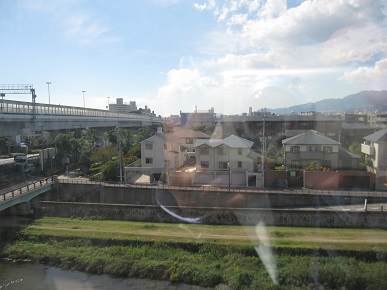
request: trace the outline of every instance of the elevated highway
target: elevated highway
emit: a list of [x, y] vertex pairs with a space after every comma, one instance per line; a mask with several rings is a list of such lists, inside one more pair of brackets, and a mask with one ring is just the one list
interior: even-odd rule
[[98, 129], [122, 127], [123, 128], [137, 128], [143, 126], [158, 126], [162, 124], [162, 118], [150, 114], [124, 113], [116, 113], [105, 110], [67, 106], [15, 101], [2, 99], [0, 105], [0, 137], [5, 136], [12, 136], [24, 134], [34, 131], [56, 131], [94, 128]]

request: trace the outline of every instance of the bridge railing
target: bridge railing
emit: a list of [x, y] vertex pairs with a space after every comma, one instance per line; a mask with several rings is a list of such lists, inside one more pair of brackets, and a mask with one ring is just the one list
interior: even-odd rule
[[142, 121], [162, 122], [161, 116], [160, 118], [152, 114], [123, 113], [112, 112], [110, 111], [98, 109], [67, 106], [50, 104], [34, 103], [9, 100], [0, 100], [0, 113], [13, 114], [27, 114], [45, 115], [68, 116], [76, 116], [99, 117], [106, 117], [125, 118], [136, 119]]
[[51, 177], [49, 178], [45, 178], [38, 181], [35, 181], [31, 183], [15, 188], [10, 191], [0, 194], [0, 202], [3, 202], [9, 199], [22, 195], [41, 187], [45, 186], [45, 185], [53, 183], [53, 178]]
[[58, 179], [58, 183], [67, 183], [90, 184], [100, 184], [101, 186], [135, 188], [147, 188], [175, 190], [204, 191], [228, 192], [249, 193], [274, 194], [303, 195], [337, 196], [366, 197], [378, 197], [387, 198], [387, 191], [373, 191], [351, 190], [318, 190], [302, 188], [304, 189], [282, 189], [264, 188], [235, 187], [221, 186], [180, 186], [168, 185], [156, 183], [152, 184], [135, 184], [112, 182], [91, 181], [84, 178], [68, 178], [66, 179]]

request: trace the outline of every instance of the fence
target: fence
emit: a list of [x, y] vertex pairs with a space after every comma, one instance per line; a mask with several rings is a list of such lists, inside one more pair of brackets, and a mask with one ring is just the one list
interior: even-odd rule
[[58, 179], [58, 183], [85, 184], [99, 184], [102, 186], [136, 188], [146, 188], [187, 191], [203, 191], [224, 192], [247, 193], [277, 194], [287, 195], [308, 195], [331, 196], [342, 196], [365, 197], [363, 198], [372, 197], [376, 197], [387, 198], [387, 191], [371, 191], [349, 190], [324, 190], [302, 189], [269, 189], [242, 187], [230, 187], [232, 188], [217, 186], [173, 186], [161, 184], [131, 184], [121, 183], [105, 182], [91, 181], [81, 178], [68, 178], [66, 179]]
[[12, 198], [25, 194], [43, 186], [53, 183], [53, 178], [47, 178], [36, 181], [35, 181], [31, 183], [15, 188], [10, 191], [5, 192], [0, 194], [0, 202], [3, 202]]

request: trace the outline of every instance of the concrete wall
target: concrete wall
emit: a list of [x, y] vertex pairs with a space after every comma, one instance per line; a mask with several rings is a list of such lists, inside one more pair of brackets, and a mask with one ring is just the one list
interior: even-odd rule
[[59, 184], [58, 191], [55, 187], [50, 193], [44, 194], [33, 200], [36, 201], [54, 201], [77, 202], [120, 204], [145, 205], [158, 205], [188, 207], [223, 207], [246, 208], [274, 208], [287, 207], [285, 208], [308, 206], [327, 206], [359, 204], [364, 204], [364, 199], [367, 198], [369, 203], [378, 202], [387, 202], [381, 198], [377, 198], [357, 196], [346, 196], [342, 195], [334, 196], [328, 196], [312, 194], [292, 194], [289, 192], [281, 194], [281, 192], [270, 194], [262, 192], [238, 192], [233, 190], [229, 192], [223, 187], [223, 191], [211, 191], [203, 189], [193, 190], [170, 190], [157, 187], [151, 188], [144, 188], [118, 187], [110, 186], [98, 187], [94, 185], [70, 184]]
[[375, 187], [375, 175], [369, 172], [357, 171], [331, 171], [327, 172], [315, 171], [304, 171], [304, 187], [312, 189], [325, 190], [333, 190], [347, 188], [358, 189], [362, 189], [373, 190]]
[[317, 227], [354, 228], [378, 228], [387, 229], [387, 216], [385, 212], [345, 212], [323, 211], [311, 211], [289, 210], [239, 209], [187, 208], [175, 207], [161, 208], [157, 206], [144, 206], [122, 205], [78, 203], [42, 202], [34, 204], [36, 216], [42, 216], [47, 215], [65, 217], [98, 217], [117, 220], [157, 222], [169, 222], [184, 223], [197, 222], [206, 224], [223, 225], [227, 224], [232, 225], [256, 225], [259, 223], [268, 226], [294, 226]]

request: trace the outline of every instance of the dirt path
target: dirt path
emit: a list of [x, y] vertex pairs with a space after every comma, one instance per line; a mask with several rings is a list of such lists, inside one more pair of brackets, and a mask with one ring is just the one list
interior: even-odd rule
[[345, 244], [349, 243], [354, 244], [387, 244], [387, 239], [370, 237], [365, 236], [360, 238], [358, 236], [356, 239], [345, 237], [339, 238], [337, 237], [333, 238], [321, 235], [322, 236], [316, 236], [288, 237], [284, 237], [248, 235], [246, 234], [242, 235], [216, 234], [206, 233], [187, 230], [179, 231], [167, 231], [150, 229], [144, 230], [116, 230], [102, 229], [99, 231], [95, 229], [79, 228], [71, 228], [56, 226], [30, 226], [31, 228], [53, 230], [59, 230], [73, 232], [102, 232], [120, 235], [121, 234], [137, 236], [171, 237], [188, 238], [197, 240], [204, 239], [227, 240], [235, 240], [266, 241], [272, 241], [276, 240], [279, 241], [283, 240], [295, 242], [333, 243], [337, 244], [341, 243]]

